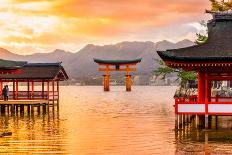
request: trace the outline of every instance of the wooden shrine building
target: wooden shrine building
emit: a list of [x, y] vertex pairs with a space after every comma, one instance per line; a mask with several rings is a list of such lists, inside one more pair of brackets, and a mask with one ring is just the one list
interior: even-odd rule
[[131, 86], [132, 84], [130, 72], [136, 71], [137, 69], [133, 67], [132, 69], [131, 66], [135, 66], [137, 63], [141, 62], [142, 58], [135, 59], [131, 60], [113, 60], [95, 59], [94, 57], [94, 62], [98, 63], [101, 66], [105, 66], [99, 68], [99, 71], [103, 71], [106, 73], [102, 76], [104, 76], [103, 85], [104, 83], [104, 91], [109, 91], [110, 80], [110, 76], [109, 72], [112, 71], [124, 71], [127, 73], [125, 74], [126, 80], [126, 91], [131, 91]]
[[[8, 85], [10, 90], [9, 96], [9, 100], [40, 100], [55, 101], [59, 101], [59, 82], [62, 81], [69, 79], [61, 63], [35, 63], [17, 62], [20, 64], [16, 70], [15, 67], [11, 68], [5, 68], [5, 70], [0, 70], [0, 73], [4, 73], [5, 74], [0, 74], [0, 94], [2, 94], [2, 89], [4, 85]], [[6, 67], [8, 61], [4, 61], [2, 64]], [[0, 95], [0, 99], [2, 99], [2, 95]], [[1, 67], [1, 60], [0, 62], [0, 69]], [[14, 66], [14, 64], [11, 65]]]
[[232, 115], [232, 97], [211, 96], [211, 87], [212, 81], [221, 81], [232, 80], [232, 12], [209, 12], [213, 15], [213, 19], [207, 23], [208, 31], [208, 39], [206, 43], [185, 48], [169, 50], [165, 51], [158, 51], [159, 56], [163, 59], [166, 65], [172, 68], [181, 68], [186, 71], [194, 71], [198, 72], [198, 95], [193, 97], [185, 98], [177, 98], [175, 104], [175, 114], [189, 114], [204, 115], [205, 119], [206, 129], [208, 122], [208, 115]]

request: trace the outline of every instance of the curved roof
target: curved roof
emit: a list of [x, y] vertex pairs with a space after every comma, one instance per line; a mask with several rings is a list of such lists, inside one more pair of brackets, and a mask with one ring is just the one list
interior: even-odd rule
[[0, 59], [0, 70], [12, 70], [19, 69], [26, 65], [28, 63], [25, 61], [16, 61], [6, 60]]
[[99, 64], [108, 64], [113, 65], [128, 64], [133, 64], [141, 62], [142, 58], [133, 59], [129, 60], [117, 60], [103, 59], [98, 59], [94, 58], [94, 62], [98, 63]]
[[222, 62], [220, 61], [232, 62], [232, 14], [228, 13], [214, 13], [213, 16], [213, 20], [210, 20], [207, 25], [208, 29], [208, 39], [206, 43], [201, 45], [197, 45], [189, 47], [179, 49], [175, 49], [164, 51], [159, 51], [157, 52], [160, 57], [165, 61], [178, 61], [182, 62], [186, 61], [203, 62]]
[[33, 79], [38, 80], [38, 79], [61, 80], [61, 81], [66, 80], [69, 78], [62, 65], [60, 64], [62, 63], [28, 63], [20, 69], [22, 71], [18, 74], [0, 74], [0, 79], [19, 79], [23, 80], [28, 79]]

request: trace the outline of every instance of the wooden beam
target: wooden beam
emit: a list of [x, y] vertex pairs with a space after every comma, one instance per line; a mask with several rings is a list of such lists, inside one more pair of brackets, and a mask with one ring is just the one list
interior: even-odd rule
[[[117, 69], [113, 68], [109, 68], [108, 71], [128, 71], [126, 70], [131, 71], [137, 71], [137, 69], [135, 68], [131, 68], [125, 69], [127, 68], [123, 69], [125, 68], [121, 69], [123, 68]], [[98, 71], [105, 71], [108, 69], [104, 68], [99, 68]]]
[[[136, 63], [130, 63], [128, 64], [119, 64], [119, 66], [125, 66], [129, 65], [130, 66], [134, 66], [138, 64]], [[99, 66], [108, 66], [106, 65], [111, 66], [115, 66], [117, 64], [99, 64]]]

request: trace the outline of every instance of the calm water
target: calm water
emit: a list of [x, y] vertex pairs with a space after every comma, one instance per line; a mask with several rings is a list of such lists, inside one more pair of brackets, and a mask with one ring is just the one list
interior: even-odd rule
[[101, 87], [80, 87], [70, 86], [68, 87], [61, 87], [61, 101], [59, 110], [50, 108], [49, 112], [43, 113], [37, 113], [37, 111], [32, 114], [25, 113], [12, 116], [7, 114], [0, 116], [0, 132], [10, 131], [14, 134], [9, 137], [0, 138], [0, 153], [11, 154], [67, 154], [84, 155], [88, 154], [97, 155], [144, 155], [163, 154], [167, 155], [178, 154], [232, 154], [232, 131], [212, 131], [208, 132], [193, 130], [190, 124], [181, 130], [174, 131], [174, 113], [172, 105], [173, 101], [172, 97], [176, 87], [133, 87], [133, 91], [130, 93], [124, 91], [125, 87], [111, 87], [111, 92], [103, 92]]

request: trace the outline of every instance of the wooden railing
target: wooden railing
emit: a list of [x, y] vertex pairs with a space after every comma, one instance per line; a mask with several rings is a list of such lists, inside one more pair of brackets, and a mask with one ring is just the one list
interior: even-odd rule
[[[188, 98], [181, 97], [179, 98], [175, 98], [175, 103], [196, 103], [197, 105], [198, 101], [198, 96], [196, 95], [191, 95], [193, 96], [189, 96]], [[211, 97], [211, 101], [210, 99], [209, 103], [221, 103], [221, 102], [223, 103], [228, 102], [226, 103], [231, 103], [232, 105], [232, 97], [223, 97], [218, 96], [214, 97]]]
[[[55, 99], [53, 100], [58, 100], [59, 98], [59, 93], [58, 91], [54, 91], [54, 98], [53, 96], [53, 92], [50, 91], [48, 94], [47, 91], [33, 91], [35, 92], [29, 91], [30, 92], [26, 91], [18, 91], [18, 93], [11, 91], [9, 93], [9, 100], [29, 100], [44, 99], [51, 100]], [[0, 98], [2, 101], [3, 97], [2, 94], [0, 94]]]

